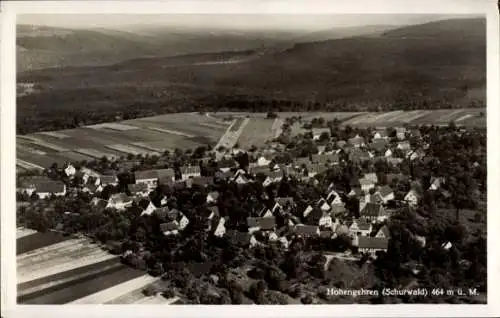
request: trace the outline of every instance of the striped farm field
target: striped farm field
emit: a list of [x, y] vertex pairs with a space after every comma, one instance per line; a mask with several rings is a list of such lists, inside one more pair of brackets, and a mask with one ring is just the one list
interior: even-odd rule
[[[280, 133], [281, 128], [279, 123], [288, 117], [301, 117], [305, 120], [321, 117], [327, 121], [338, 119], [343, 126], [348, 125], [355, 127], [393, 127], [409, 124], [429, 124], [444, 125], [452, 121], [467, 127], [486, 127], [486, 109], [445, 109], [443, 110], [423, 110], [380, 112], [375, 113], [363, 112], [280, 112], [276, 121], [266, 119], [267, 113], [228, 112], [206, 114], [190, 113], [177, 113], [96, 125], [52, 132], [47, 132], [18, 136], [17, 141], [18, 167], [29, 170], [48, 168], [54, 163], [61, 165], [70, 160], [70, 162], [97, 159], [104, 157], [115, 158], [132, 154], [145, 154], [178, 148], [183, 149], [191, 149], [209, 144], [217, 149], [220, 145], [230, 149], [237, 143], [243, 147], [258, 146], [275, 137]], [[295, 127], [294, 134], [302, 132], [301, 127]], [[226, 118], [237, 118], [230, 122], [222, 120]]]
[[[116, 303], [140, 303], [144, 301], [149, 302], [149, 298], [142, 294], [143, 289], [158, 279], [150, 276], [141, 271], [126, 266], [120, 262], [119, 257], [108, 253], [85, 238], [68, 238], [62, 241], [53, 239], [63, 237], [51, 232], [41, 233], [26, 228], [17, 228], [16, 232], [18, 249], [17, 254], [17, 300], [19, 304], [93, 304]], [[164, 299], [164, 303], [168, 304], [168, 299]], [[25, 249], [20, 249], [23, 245]]]
[[276, 119], [253, 119], [252, 117], [243, 129], [237, 142], [241, 148], [249, 148], [253, 145], [260, 147], [264, 145], [267, 140], [273, 138], [273, 125]]

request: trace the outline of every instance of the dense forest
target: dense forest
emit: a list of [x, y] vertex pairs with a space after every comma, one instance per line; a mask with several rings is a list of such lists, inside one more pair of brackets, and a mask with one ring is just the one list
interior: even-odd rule
[[[92, 196], [83, 192], [42, 201], [19, 194], [18, 200], [32, 203], [17, 210], [17, 224], [42, 231], [57, 227], [68, 233], [84, 233], [108, 246], [111, 252], [119, 254], [131, 250], [123, 259], [125, 263], [163, 278], [150, 293], [179, 294], [190, 304], [240, 304], [248, 301], [260, 304], [287, 304], [292, 297], [302, 303], [353, 303], [353, 297], [330, 297], [324, 286], [349, 289], [364, 288], [377, 290], [406, 287], [414, 283], [426, 288], [476, 288], [481, 293], [486, 293], [486, 136], [484, 130], [459, 133], [457, 128], [451, 125], [443, 128], [421, 127], [423, 140], [409, 140], [416, 148], [428, 142], [427, 156], [421, 161], [413, 162], [406, 159], [397, 167], [378, 162], [357, 163], [344, 162], [314, 177], [315, 182], [305, 182], [289, 177], [266, 188], [258, 182], [241, 185], [227, 180], [220, 180], [207, 187], [194, 185], [190, 188], [160, 185], [146, 199], [138, 200], [123, 213], [91, 204]], [[287, 251], [271, 244], [250, 249], [227, 236], [219, 238], [206, 231], [207, 193], [215, 190], [221, 193], [216, 203], [221, 215], [228, 218], [227, 228], [233, 230], [244, 228], [246, 217], [253, 216], [262, 205], [272, 207], [275, 197], [293, 197], [297, 203], [296, 213], [325, 193], [332, 182], [341, 194], [350, 190], [352, 181], [367, 172], [376, 172], [383, 184], [388, 182], [384, 175], [401, 173], [409, 178], [390, 183], [399, 199], [408, 191], [412, 182], [419, 181], [423, 188], [428, 188], [431, 177], [440, 176], [448, 180], [443, 186], [452, 196], [445, 196], [427, 191], [417, 209], [396, 205], [392, 216], [387, 222], [391, 237], [387, 253], [380, 253], [374, 262], [364, 258], [356, 262], [333, 260], [326, 269], [323, 252], [355, 250], [347, 236], [341, 235], [334, 240], [321, 238], [295, 239]], [[139, 216], [150, 200], [157, 203], [166, 195], [169, 208], [181, 210], [190, 220], [188, 227], [177, 236], [164, 236], [160, 228], [162, 215]], [[482, 302], [469, 297], [445, 296], [438, 297], [358, 297], [356, 303], [467, 303]], [[161, 157], [142, 157], [131, 170], [139, 170], [169, 166], [177, 167], [180, 162], [199, 159], [205, 150], [199, 149], [188, 153], [165, 154]], [[328, 138], [313, 142], [309, 136], [301, 135], [286, 141], [287, 149], [274, 162], [285, 163], [298, 154], [309, 155], [316, 153], [318, 145], [330, 145]], [[336, 122], [327, 122], [334, 139], [347, 139], [356, 135], [369, 136], [371, 131], [348, 127], [341, 129]], [[116, 187], [107, 186], [99, 196], [105, 200], [113, 193], [126, 191], [127, 184], [133, 182], [133, 173], [126, 171], [119, 175], [120, 184]], [[55, 179], [62, 180], [72, 187], [78, 187], [79, 179], [69, 180], [59, 167], [55, 166], [44, 173]], [[119, 165], [103, 160], [85, 164], [100, 171], [120, 170]], [[419, 243], [418, 236], [427, 238], [425, 246]], [[344, 195], [347, 206], [357, 206]], [[203, 169], [203, 174], [210, 175], [215, 170]], [[447, 241], [453, 245], [448, 250], [442, 246]], [[287, 220], [277, 218], [278, 226]], [[238, 156], [239, 163], [249, 161]], [[206, 167], [217, 166], [212, 160]], [[245, 273], [248, 279], [237, 278]], [[63, 211], [75, 211], [67, 215]]]
[[28, 95], [17, 97], [17, 133], [26, 133], [71, 128], [81, 124], [89, 124], [177, 112], [239, 110], [264, 112], [271, 111], [302, 111], [311, 110], [334, 111], [371, 111], [486, 107], [486, 43], [484, 19], [455, 19], [397, 29], [375, 37], [355, 37], [318, 42], [300, 43], [282, 50], [273, 50], [247, 58], [251, 52], [225, 52], [184, 56], [135, 59], [108, 66], [55, 68], [18, 73], [18, 82], [35, 84], [35, 91]]

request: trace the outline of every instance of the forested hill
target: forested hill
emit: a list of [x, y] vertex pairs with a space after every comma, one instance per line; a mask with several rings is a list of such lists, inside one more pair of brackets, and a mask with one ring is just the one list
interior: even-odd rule
[[327, 111], [376, 111], [380, 110], [485, 107], [486, 85], [486, 42], [485, 21], [480, 19], [455, 19], [401, 28], [387, 32], [379, 36], [345, 38], [320, 42], [298, 44], [288, 49], [273, 51], [248, 57], [246, 52], [192, 55], [188, 58], [180, 57], [137, 59], [106, 67], [86, 67], [43, 70], [19, 74], [18, 81], [35, 83], [35, 92], [18, 99], [18, 128], [23, 132], [33, 132], [41, 129], [52, 130], [72, 127], [75, 117], [82, 118], [85, 123], [113, 121], [118, 114], [131, 118], [171, 112], [233, 110], [256, 111], [318, 110]]

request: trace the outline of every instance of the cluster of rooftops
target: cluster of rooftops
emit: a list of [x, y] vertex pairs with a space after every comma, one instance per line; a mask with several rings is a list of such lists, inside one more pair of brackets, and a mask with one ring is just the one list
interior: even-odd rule
[[[226, 229], [227, 218], [220, 215], [217, 208], [218, 191], [211, 191], [207, 196], [207, 230], [213, 232], [215, 236], [233, 235], [236, 241], [246, 241], [253, 245], [271, 241], [279, 241], [286, 247], [291, 236], [313, 236], [334, 238], [340, 235], [349, 235], [361, 251], [370, 252], [387, 249], [389, 234], [386, 226], [380, 227], [390, 215], [386, 208], [387, 204], [395, 199], [393, 189], [386, 185], [380, 187], [376, 173], [365, 173], [359, 180], [359, 184], [352, 187], [350, 193], [338, 193], [333, 184], [320, 200], [310, 203], [305, 207], [298, 206], [293, 198], [275, 198], [275, 204], [272, 208], [263, 206], [256, 216], [247, 218], [247, 232]], [[385, 131], [376, 131], [370, 143], [358, 135], [346, 141], [338, 141], [336, 150], [327, 151], [321, 148], [317, 154], [302, 158], [294, 158], [290, 165], [272, 164], [272, 155], [263, 155], [246, 167], [240, 167], [232, 156], [227, 155], [217, 163], [218, 168], [214, 175], [202, 177], [199, 165], [181, 166], [178, 174], [173, 168], [138, 171], [134, 172], [135, 183], [127, 185], [130, 194], [122, 193], [112, 194], [107, 202], [96, 197], [92, 200], [93, 204], [101, 204], [105, 207], [119, 210], [127, 208], [138, 198], [146, 198], [159, 185], [168, 185], [176, 188], [209, 187], [222, 180], [234, 182], [239, 185], [255, 182], [260, 182], [266, 187], [287, 177], [293, 177], [304, 181], [313, 179], [316, 174], [320, 174], [343, 161], [384, 160], [394, 159], [392, 149]], [[176, 235], [189, 224], [189, 220], [180, 210], [168, 208], [168, 198], [163, 198], [161, 206], [156, 207], [152, 202], [143, 210], [143, 215], [159, 214], [167, 221], [160, 225], [165, 235]], [[101, 192], [108, 185], [118, 185], [118, 178], [114, 175], [104, 175], [83, 167], [78, 172], [70, 163], [63, 169], [70, 179], [78, 173], [83, 175], [84, 184], [80, 190], [94, 194]], [[30, 194], [36, 193], [41, 199], [53, 195], [67, 195], [67, 187], [65, 183], [41, 177], [32, 177], [21, 181], [18, 190]], [[401, 150], [410, 161], [425, 157], [425, 149], [412, 150], [405, 129], [399, 127], [396, 131], [397, 144], [396, 148]], [[416, 185], [406, 195], [404, 199], [409, 205], [416, 205], [422, 196], [422, 190]], [[360, 200], [359, 211], [347, 211], [344, 202], [345, 197], [356, 196]], [[434, 178], [430, 190], [437, 190], [445, 180], [441, 178]], [[324, 134], [329, 134], [329, 130], [313, 129], [313, 138], [318, 139]], [[403, 179], [409, 177], [399, 174], [386, 177]], [[411, 132], [412, 136], [420, 136], [417, 130]], [[393, 160], [393, 165], [401, 161]], [[360, 217], [353, 218], [353, 213]]]

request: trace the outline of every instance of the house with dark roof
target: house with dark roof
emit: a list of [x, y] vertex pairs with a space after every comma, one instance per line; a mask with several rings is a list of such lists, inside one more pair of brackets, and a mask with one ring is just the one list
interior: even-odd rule
[[365, 142], [364, 138], [358, 135], [352, 138], [348, 139], [347, 143], [353, 147], [358, 148], [364, 146], [365, 146]]
[[369, 179], [362, 178], [358, 180], [362, 191], [367, 192], [372, 189], [375, 188], [375, 183], [373, 180]]
[[338, 164], [340, 160], [339, 155], [336, 153], [333, 153], [329, 154], [314, 154], [310, 157], [312, 158], [312, 163], [323, 164], [323, 165], [330, 164]]
[[370, 236], [370, 235], [372, 231], [372, 225], [370, 222], [366, 222], [366, 221], [361, 220], [359, 221], [354, 221], [350, 224], [349, 229], [349, 234], [353, 237], [366, 236]]
[[359, 196], [363, 195], [363, 193], [362, 189], [359, 187], [352, 187], [350, 192], [347, 195], [350, 197], [361, 197]]
[[219, 196], [219, 192], [217, 191], [212, 191], [208, 193], [206, 199], [206, 203], [210, 204], [211, 203], [217, 203]]
[[187, 180], [187, 179], [200, 176], [200, 167], [197, 165], [192, 165], [190, 166], [182, 166], [180, 169], [182, 180]]
[[295, 226], [294, 231], [295, 235], [299, 236], [300, 237], [309, 237], [318, 236], [320, 235], [320, 231], [319, 226], [313, 225], [309, 225], [299, 224]]
[[372, 257], [376, 257], [376, 252], [381, 251], [386, 252], [388, 248], [388, 239], [381, 237], [373, 237], [359, 236], [355, 241], [354, 245], [358, 245], [358, 252], [371, 255]]
[[34, 191], [40, 199], [44, 199], [50, 197], [51, 195], [58, 196], [62, 196], [66, 195], [66, 186], [63, 182], [50, 180], [35, 180], [27, 186], [26, 191], [29, 195], [29, 192], [33, 193]]
[[144, 171], [137, 171], [134, 173], [135, 177], [135, 183], [138, 184], [145, 184], [149, 187], [154, 187], [157, 185], [158, 177], [158, 171], [156, 170], [146, 170]]
[[364, 206], [360, 214], [360, 218], [365, 220], [369, 222], [376, 221], [381, 221], [385, 220], [388, 216], [385, 210], [382, 205], [369, 202], [364, 205]]
[[384, 204], [387, 204], [389, 201], [394, 200], [395, 197], [394, 192], [389, 186], [386, 185], [379, 188], [376, 194], [378, 194]]
[[257, 231], [272, 231], [275, 229], [276, 225], [276, 221], [275, 217], [248, 217], [247, 220], [248, 231], [249, 233], [253, 233]]
[[168, 222], [160, 224], [160, 229], [163, 233], [166, 236], [173, 235], [177, 235], [179, 232], [179, 227], [178, 223], [174, 221], [169, 221], [171, 222]]
[[149, 189], [150, 189], [147, 184], [143, 183], [140, 183], [136, 184], [129, 184], [128, 186], [129, 192], [130, 190], [131, 195], [136, 196], [148, 196], [149, 192], [150, 192]]

